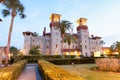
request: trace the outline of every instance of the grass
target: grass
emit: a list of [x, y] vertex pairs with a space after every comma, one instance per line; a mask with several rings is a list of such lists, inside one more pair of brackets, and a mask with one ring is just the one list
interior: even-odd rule
[[75, 74], [83, 77], [84, 78], [86, 79], [84, 80], [120, 80], [120, 73], [114, 72], [105, 72], [96, 70], [91, 70], [94, 68], [95, 69], [96, 65], [94, 64], [81, 64], [77, 65], [61, 65], [59, 66]]

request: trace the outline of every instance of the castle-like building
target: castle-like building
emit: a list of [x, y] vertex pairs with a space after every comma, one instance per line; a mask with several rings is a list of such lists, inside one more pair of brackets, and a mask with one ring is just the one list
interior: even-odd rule
[[38, 37], [33, 36], [33, 33], [29, 31], [23, 32], [24, 38], [24, 46], [23, 50], [25, 55], [28, 55], [29, 54], [29, 50], [34, 46], [39, 46], [40, 53], [43, 55], [80, 55], [87, 56], [89, 57], [94, 55], [94, 52], [98, 51], [100, 52], [102, 51], [102, 47], [100, 43], [101, 41], [101, 37], [95, 36], [90, 36], [87, 24], [86, 23], [87, 19], [85, 18], [81, 18], [77, 20], [78, 25], [76, 29], [77, 31], [77, 33], [71, 33], [73, 34], [67, 33], [65, 34], [69, 34], [71, 35], [76, 39], [70, 44], [70, 48], [68, 48], [69, 46], [67, 42], [64, 42], [63, 44], [63, 48], [62, 45], [62, 40], [60, 28], [55, 24], [60, 22], [60, 19], [61, 15], [59, 14], [52, 14], [50, 17], [51, 20], [50, 25], [50, 33], [48, 33], [46, 32], [46, 28], [44, 28], [43, 33], [43, 35], [41, 36], [36, 36]]

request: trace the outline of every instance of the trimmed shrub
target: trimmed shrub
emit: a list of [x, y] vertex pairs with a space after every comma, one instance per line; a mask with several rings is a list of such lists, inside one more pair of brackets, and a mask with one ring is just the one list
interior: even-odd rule
[[16, 61], [23, 60], [27, 60], [28, 63], [37, 63], [37, 61], [43, 59], [41, 60], [46, 60], [54, 64], [60, 65], [64, 65], [67, 64], [65, 65], [73, 63], [76, 64], [91, 63], [95, 63], [95, 58], [75, 58], [75, 55], [64, 55], [64, 59], [62, 55], [49, 55], [37, 56], [33, 55], [35, 56], [28, 55], [30, 56], [18, 56], [18, 59], [17, 57]]
[[24, 68], [26, 64], [27, 61], [23, 60], [25, 61], [20, 61], [16, 63], [15, 63], [10, 66], [0, 69], [0, 80], [17, 80], [17, 78], [21, 72]]
[[73, 74], [68, 71], [65, 70], [49, 62], [45, 61], [38, 61], [39, 70], [40, 70], [42, 74], [42, 78], [45, 80], [85, 80], [79, 76]]
[[100, 59], [96, 59], [95, 61], [99, 69], [99, 70], [106, 71], [119, 71], [120, 63], [119, 64], [119, 59], [115, 58], [98, 58]]
[[78, 64], [91, 63], [95, 63], [95, 59], [93, 58], [83, 58], [79, 59], [50, 59], [46, 60], [54, 64], [59, 65], [66, 65], [74, 63], [74, 64]]
[[[45, 60], [49, 59], [74, 59], [75, 57], [75, 55], [28, 55], [26, 56], [18, 56], [16, 59], [17, 61], [25, 59], [26, 60], [32, 60], [45, 59]], [[63, 57], [64, 57], [65, 58], [63, 58]]]

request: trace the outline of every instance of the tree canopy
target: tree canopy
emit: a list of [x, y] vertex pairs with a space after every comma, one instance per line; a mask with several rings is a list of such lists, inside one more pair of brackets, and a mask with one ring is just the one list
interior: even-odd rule
[[40, 55], [40, 53], [39, 46], [34, 46], [30, 49], [29, 54], [32, 55]]

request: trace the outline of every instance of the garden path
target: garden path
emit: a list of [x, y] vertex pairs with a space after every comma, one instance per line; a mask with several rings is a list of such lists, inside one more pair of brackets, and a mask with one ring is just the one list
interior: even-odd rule
[[25, 68], [18, 78], [18, 80], [42, 80], [41, 76], [38, 69], [38, 64], [27, 64]]

